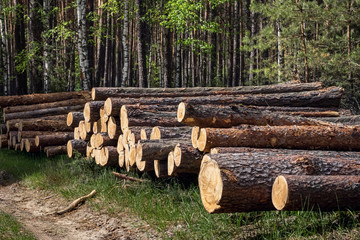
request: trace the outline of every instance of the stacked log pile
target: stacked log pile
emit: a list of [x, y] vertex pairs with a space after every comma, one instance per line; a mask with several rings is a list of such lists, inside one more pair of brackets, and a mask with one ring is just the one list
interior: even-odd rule
[[67, 141], [74, 138], [73, 128], [64, 124], [69, 113], [73, 111], [77, 111], [82, 109], [84, 104], [90, 99], [90, 92], [85, 91], [81, 92], [70, 92], [42, 94], [37, 94], [18, 96], [6, 96], [0, 97], [0, 106], [2, 109], [2, 113], [4, 124], [1, 124], [1, 148], [5, 148], [14, 149], [19, 151], [36, 152], [44, 151], [48, 157], [52, 157], [58, 155], [66, 153], [66, 145]]

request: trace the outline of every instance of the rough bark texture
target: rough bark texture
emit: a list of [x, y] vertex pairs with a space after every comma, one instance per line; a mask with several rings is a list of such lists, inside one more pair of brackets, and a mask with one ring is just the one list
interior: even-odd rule
[[78, 126], [79, 122], [85, 119], [84, 118], [83, 112], [69, 112], [67, 116], [67, 126], [71, 127], [75, 127]]
[[9, 132], [10, 131], [17, 130], [19, 126], [21, 121], [28, 120], [30, 121], [31, 120], [35, 121], [40, 119], [45, 120], [53, 120], [62, 121], [66, 121], [66, 119], [67, 115], [55, 115], [53, 116], [49, 116], [37, 118], [21, 119], [17, 119], [6, 121], [6, 125]]
[[184, 88], [149, 88], [145, 89], [133, 88], [92, 88], [92, 100], [97, 101], [105, 100], [109, 97], [154, 97], [158, 96], [167, 97], [195, 96], [223, 95], [255, 94], [283, 93], [290, 92], [297, 92], [318, 90], [322, 88], [322, 84], [319, 82], [314, 83], [306, 84], [280, 84], [264, 86], [249, 86], [251, 87], [244, 86], [231, 88], [217, 87], [210, 87], [202, 88], [204, 87]]
[[61, 122], [54, 120], [47, 120], [38, 119], [34, 120], [22, 120], [19, 125], [19, 131], [45, 131], [64, 132], [69, 132], [73, 130], [73, 128], [65, 125], [61, 120]]
[[190, 142], [186, 143], [178, 143], [174, 149], [174, 160], [175, 166], [180, 168], [181, 166], [181, 169], [189, 169], [184, 171], [186, 171], [197, 172], [198, 174], [200, 168], [201, 162], [203, 155], [200, 151], [194, 148]]
[[7, 134], [4, 134], [0, 135], [0, 148], [7, 148], [8, 146], [8, 139], [6, 135]]
[[150, 135], [150, 139], [161, 139], [178, 138], [182, 138], [191, 139], [191, 135], [192, 129], [191, 127], [171, 127], [155, 126], [157, 127], [153, 127]]
[[77, 140], [73, 139], [74, 140], [69, 140], [67, 144], [67, 153], [69, 158], [72, 158], [74, 155], [74, 150], [75, 150], [81, 154], [84, 155], [86, 155], [86, 148], [87, 144], [86, 142], [81, 140]]
[[35, 138], [27, 138], [25, 141], [25, 146], [26, 152], [40, 152], [41, 148], [36, 146], [35, 142]]
[[81, 105], [78, 105], [74, 106], [70, 106], [53, 108], [45, 109], [35, 110], [24, 112], [20, 112], [5, 114], [3, 116], [5, 121], [16, 119], [23, 119], [36, 118], [50, 116], [56, 115], [67, 114], [72, 111], [80, 110], [84, 107]]
[[296, 155], [288, 154], [281, 155], [267, 152], [253, 152], [247, 153], [212, 154], [204, 156], [199, 175], [199, 187], [203, 204], [207, 211], [211, 213], [234, 212], [243, 212], [269, 210], [274, 209], [271, 200], [271, 193], [272, 185], [276, 177], [281, 174], [298, 175], [357, 175], [360, 170], [360, 162], [358, 158], [340, 158], [336, 156], [330, 157], [325, 157], [307, 154], [300, 154]]
[[65, 145], [68, 141], [74, 138], [74, 134], [72, 133], [61, 133], [63, 134], [59, 134], [53, 135], [55, 134], [47, 135], [37, 135], [35, 138], [35, 145], [40, 147], [53, 146]]
[[270, 125], [274, 126], [293, 125], [304, 125], [325, 126], [334, 125], [330, 123], [322, 121], [303, 117], [291, 116], [283, 114], [275, 113], [268, 111], [264, 111], [243, 107], [232, 106], [220, 108], [206, 105], [202, 106], [197, 106], [185, 103], [180, 103], [178, 108], [177, 115], [178, 121], [190, 126], [209, 127], [222, 127], [227, 128], [243, 124], [256, 125]]
[[167, 161], [154, 160], [154, 168], [155, 174], [157, 178], [163, 178], [168, 177], [168, 172]]
[[87, 102], [84, 107], [84, 111], [83, 112], [85, 121], [88, 122], [94, 122], [100, 119], [100, 107], [101, 109], [104, 105], [104, 101], [90, 101], [92, 102]]
[[45, 131], [18, 131], [18, 137], [21, 141], [22, 138], [34, 138], [39, 135], [50, 135], [67, 134], [71, 134], [71, 132], [61, 132]]
[[67, 154], [67, 146], [65, 145], [61, 145], [63, 146], [49, 146], [44, 148], [44, 152], [45, 152], [47, 157], [50, 158], [54, 157], [54, 156]]
[[88, 91], [82, 91], [78, 92], [60, 92], [56, 93], [40, 94], [23, 95], [15, 96], [1, 96], [0, 99], [0, 106], [1, 108], [13, 106], [25, 105], [40, 104], [44, 103], [60, 101], [72, 99], [89, 99], [90, 97], [90, 92]]
[[360, 115], [355, 115], [351, 116], [347, 116], [335, 117], [322, 118], [321, 120], [325, 121], [329, 121], [330, 122], [343, 124], [350, 125], [360, 125]]
[[117, 148], [112, 146], [108, 146], [104, 148], [105, 154], [105, 156], [100, 163], [101, 166], [110, 166], [114, 167], [118, 165], [118, 161], [119, 155], [116, 149]]
[[198, 150], [207, 152], [214, 147], [245, 147], [268, 148], [310, 149], [341, 150], [360, 150], [360, 128], [349, 126], [330, 126], [326, 127], [320, 126], [243, 126], [238, 128], [230, 128], [226, 129], [214, 128], [201, 128], [200, 135], [198, 141]]
[[284, 175], [276, 178], [273, 185], [272, 194], [272, 200], [276, 209], [281, 210], [293, 210], [298, 211], [309, 210], [334, 211], [351, 209], [349, 210], [359, 210], [360, 208], [359, 202], [360, 194], [360, 176], [302, 176]]
[[7, 129], [6, 124], [1, 124], [1, 134], [6, 134], [7, 133]]

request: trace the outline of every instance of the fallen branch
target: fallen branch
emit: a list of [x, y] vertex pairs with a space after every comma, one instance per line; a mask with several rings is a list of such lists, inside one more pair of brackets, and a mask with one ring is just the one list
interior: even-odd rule
[[144, 182], [144, 180], [128, 176], [124, 174], [121, 174], [116, 172], [112, 172], [112, 174], [116, 176], [117, 178], [122, 179], [133, 181], [140, 182]]
[[87, 199], [95, 195], [96, 194], [96, 190], [93, 190], [90, 194], [83, 196], [79, 198], [72, 202], [69, 206], [62, 210], [54, 212], [56, 213], [54, 214], [61, 215], [68, 212], [73, 210], [74, 209], [80, 204], [82, 203]]

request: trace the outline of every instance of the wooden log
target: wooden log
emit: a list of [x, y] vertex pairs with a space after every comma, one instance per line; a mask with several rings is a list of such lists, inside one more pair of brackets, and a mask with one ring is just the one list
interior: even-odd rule
[[360, 133], [358, 128], [353, 126], [330, 126], [326, 127], [322, 126], [242, 126], [238, 128], [201, 128], [198, 143], [198, 150], [207, 152], [214, 147], [245, 147], [268, 148], [310, 149], [339, 150], [360, 150]]
[[76, 105], [74, 106], [59, 107], [53, 108], [43, 109], [27, 111], [28, 112], [20, 112], [5, 114], [3, 116], [5, 121], [16, 119], [23, 119], [36, 118], [50, 116], [65, 114], [67, 114], [72, 111], [75, 111], [83, 109], [83, 105]]
[[99, 111], [100, 119], [102, 119], [103, 122], [107, 123], [107, 122], [109, 118], [109, 116], [105, 113], [104, 106], [102, 106]]
[[101, 160], [100, 163], [101, 166], [110, 166], [114, 167], [118, 165], [118, 161], [119, 155], [116, 149], [116, 147], [110, 146], [106, 146], [105, 148], [104, 146], [104, 151], [105, 155], [104, 156]]
[[220, 108], [206, 105], [202, 106], [197, 106], [183, 102], [178, 105], [177, 117], [178, 121], [189, 126], [210, 127], [227, 128], [244, 124], [255, 125], [264, 125], [262, 126], [270, 125], [274, 126], [295, 125], [303, 125], [326, 126], [335, 125], [330, 123], [318, 120], [303, 117], [293, 116], [266, 111], [256, 110], [250, 108], [233, 106]]
[[298, 107], [278, 106], [247, 106], [250, 108], [258, 110], [262, 110], [276, 112], [283, 112], [287, 113], [296, 112], [316, 112], [320, 113], [325, 112], [337, 112], [338, 110], [338, 108], [334, 107], [330, 108], [318, 107], [305, 107], [307, 106], [302, 107]]
[[95, 144], [94, 147], [96, 148], [100, 148], [106, 146], [116, 146], [118, 140], [116, 139], [111, 139], [108, 135], [107, 133], [99, 133], [101, 134], [96, 134]]
[[7, 148], [8, 146], [8, 139], [6, 135], [7, 134], [1, 134], [0, 137], [0, 149], [3, 148]]
[[[24, 119], [16, 119], [12, 120], [6, 121], [6, 125], [8, 132], [11, 131], [18, 130], [18, 129], [20, 122], [26, 120]], [[49, 116], [37, 118], [33, 119], [34, 118], [29, 119], [25, 119], [29, 121], [33, 120], [34, 121], [40, 119], [45, 120], [49, 120], [64, 121], [66, 120], [66, 116], [68, 115], [57, 115], [53, 116]]]
[[187, 88], [141, 88], [143, 89], [135, 88], [93, 88], [91, 93], [93, 101], [105, 100], [109, 97], [117, 97], [121, 98], [130, 97], [136, 98], [143, 97], [154, 97], [158, 96], [167, 97], [194, 96], [225, 95], [254, 94], [282, 93], [287, 92], [296, 92], [318, 90], [322, 88], [322, 83], [318, 82], [314, 83], [306, 83], [308, 84], [301, 83], [281, 84], [262, 86], [245, 86], [229, 88], [227, 87], [209, 87], [205, 88], [201, 87]]
[[120, 119], [121, 127], [122, 131], [130, 127], [137, 126], [149, 126], [153, 127], [156, 126], [173, 127], [184, 126], [184, 124], [180, 123], [176, 120], [176, 113], [172, 112], [160, 112], [152, 113], [154, 112], [135, 111], [131, 111], [133, 112], [128, 111], [125, 105], [121, 108], [120, 115]]
[[[340, 113], [336, 111], [324, 111], [322, 112], [289, 112], [288, 114], [295, 116], [309, 117], [314, 118], [330, 118], [339, 117], [340, 115]], [[319, 119], [325, 121], [327, 120], [321, 119]]]
[[85, 121], [83, 120], [79, 122], [78, 131], [79, 131], [79, 135], [81, 140], [88, 141], [90, 139], [91, 135], [92, 134], [89, 134], [86, 130]]
[[14, 150], [17, 151], [21, 151], [21, 144], [20, 143], [16, 143], [15, 147], [14, 145]]
[[69, 112], [67, 116], [67, 118], [66, 123], [67, 121], [67, 126], [71, 127], [75, 127], [78, 126], [79, 122], [83, 120], [84, 120], [83, 112]]
[[94, 147], [93, 152], [93, 156], [95, 160], [95, 162], [98, 166], [99, 165], [101, 160], [102, 154], [102, 152], [103, 154], [102, 149], [95, 149]]
[[192, 128], [191, 137], [192, 146], [195, 148], [198, 148], [198, 140], [200, 133], [200, 127], [196, 126]]
[[35, 138], [35, 145], [38, 147], [55, 146], [66, 145], [66, 144], [69, 140], [74, 139], [74, 134], [72, 133], [62, 133], [60, 134], [41, 135], [37, 135]]
[[89, 142], [87, 145], [86, 152], [86, 156], [87, 158], [91, 158], [92, 156], [92, 154], [94, 147], [91, 146]]
[[[17, 142], [18, 138], [17, 139], [18, 132], [16, 131], [10, 131], [8, 136], [8, 140], [10, 141], [8, 145], [11, 147], [15, 147], [15, 145], [18, 141]], [[14, 142], [14, 138], [15, 136], [15, 140]]]
[[25, 146], [26, 140], [27, 139], [21, 139], [20, 142], [20, 151], [21, 151], [25, 152], [26, 150]]
[[78, 127], [75, 127], [74, 130], [74, 139], [76, 140], [80, 140], [80, 132]]
[[360, 194], [360, 176], [299, 176], [285, 175], [283, 176], [279, 176], [275, 179], [272, 190], [272, 200], [274, 207], [278, 210], [304, 211], [309, 210], [334, 211], [345, 210], [359, 210], [360, 208], [359, 202]]
[[104, 101], [90, 101], [92, 102], [87, 102], [84, 107], [83, 115], [86, 122], [94, 122], [100, 119], [100, 110], [104, 105]]
[[324, 156], [309, 153], [303, 154], [282, 154], [260, 151], [258, 152], [218, 154], [208, 154], [203, 157], [199, 175], [199, 185], [202, 202], [206, 210], [211, 213], [260, 211], [273, 209], [271, 198], [271, 191], [272, 185], [276, 177], [281, 174], [298, 175], [356, 175], [360, 170], [360, 163], [359, 158], [341, 158], [337, 156], [335, 151], [333, 156]]
[[38, 119], [34, 120], [22, 120], [19, 125], [19, 131], [45, 131], [64, 132], [69, 132], [73, 130], [73, 128], [68, 126], [61, 121], [60, 122], [55, 120], [47, 120]]
[[174, 149], [174, 163], [177, 168], [176, 167], [176, 172], [194, 173], [198, 174], [199, 172], [202, 159], [203, 155], [200, 151], [194, 148], [193, 147], [191, 143], [178, 143]]
[[129, 145], [129, 163], [130, 167], [135, 167], [136, 162], [136, 158], [137, 150], [136, 145]]
[[25, 105], [40, 104], [44, 103], [61, 101], [71, 99], [89, 99], [90, 97], [90, 92], [88, 91], [82, 91], [78, 92], [60, 92], [56, 93], [40, 94], [23, 95], [13, 96], [1, 96], [0, 99], [0, 106], [1, 108], [13, 106]]
[[118, 163], [119, 167], [123, 168], [125, 163], [125, 155], [124, 151], [120, 151], [119, 153], [118, 151]]
[[130, 163], [130, 148], [128, 144], [125, 144], [124, 147], [124, 163], [126, 171], [129, 172], [131, 168]]
[[56, 101], [57, 102], [44, 103], [29, 105], [24, 105], [8, 107], [4, 108], [3, 111], [6, 114], [22, 112], [35, 111], [35, 110], [48, 109], [62, 107], [76, 106], [83, 105], [86, 103], [86, 99], [70, 99], [72, 100]]
[[174, 152], [172, 151], [170, 152], [169, 152], [167, 160], [167, 168], [168, 176], [172, 176], [174, 172], [176, 165], [175, 167], [174, 158]]
[[339, 124], [354, 125], [360, 125], [360, 115], [353, 115], [351, 116], [344, 116], [333, 118], [335, 117], [322, 118], [321, 120], [335, 123]]
[[127, 137], [127, 143], [130, 145], [134, 145], [140, 140], [147, 140], [147, 136], [150, 131], [151, 133], [151, 127], [132, 127], [127, 130], [126, 129], [126, 133], [127, 134], [123, 135]]
[[74, 140], [69, 140], [67, 144], [67, 153], [69, 158], [72, 158], [74, 155], [75, 151], [76, 151], [83, 155], [86, 155], [86, 148], [87, 144], [86, 141], [81, 140], [77, 140], [73, 139]]
[[154, 127], [153, 127], [151, 132], [150, 137], [151, 140], [160, 139], [179, 138], [185, 138], [189, 139], [191, 138], [192, 128], [190, 127], [168, 127], [156, 126]]
[[1, 124], [1, 134], [6, 134], [7, 133], [7, 129], [6, 124]]
[[17, 132], [18, 136], [18, 139], [21, 140], [23, 138], [36, 138], [36, 136], [41, 135], [54, 135], [71, 134], [71, 132], [61, 132], [43, 131], [19, 131]]
[[120, 121], [119, 119], [112, 116], [110, 116], [108, 121], [107, 124], [107, 130], [108, 136], [112, 139], [117, 139], [120, 135], [122, 133], [120, 125]]
[[25, 141], [25, 146], [26, 152], [40, 152], [41, 150], [41, 148], [36, 146], [35, 142], [35, 138], [27, 138]]
[[50, 158], [54, 157], [58, 155], [62, 155], [67, 154], [67, 147], [66, 145], [62, 145], [60, 146], [50, 146], [44, 147], [44, 152], [45, 152], [47, 157]]
[[101, 120], [100, 119], [98, 120], [97, 121], [93, 123], [93, 133], [100, 133], [101, 129]]
[[108, 129], [107, 131], [107, 123], [104, 118], [101, 118], [100, 121], [100, 125], [99, 124], [98, 127], [101, 126], [100, 127], [100, 129], [98, 128], [98, 132], [100, 130], [100, 134], [101, 133], [107, 133]]
[[117, 144], [117, 150], [120, 155], [120, 152], [124, 151], [123, 136], [122, 134], [121, 134], [118, 139]]
[[163, 178], [168, 177], [168, 172], [167, 161], [154, 160], [154, 168], [155, 174], [157, 177], [158, 178]]

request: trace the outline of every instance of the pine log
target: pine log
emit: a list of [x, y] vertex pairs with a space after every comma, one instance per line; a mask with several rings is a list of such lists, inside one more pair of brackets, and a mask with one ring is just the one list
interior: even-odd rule
[[12, 144], [10, 145], [14, 146], [18, 143], [20, 143], [19, 138], [18, 140], [17, 135], [15, 135], [11, 137], [11, 140]]
[[[330, 108], [318, 107], [305, 107], [307, 106], [302, 107], [298, 107], [278, 106], [247, 106], [250, 108], [257, 110], [263, 110], [275, 112], [284, 112], [288, 113], [295, 112], [316, 112], [320, 113], [325, 112], [334, 112], [338, 111], [338, 108], [334, 107]], [[237, 105], [235, 106], [239, 106], [241, 105]]]
[[91, 146], [90, 143], [88, 143], [86, 149], [86, 156], [87, 158], [91, 158], [92, 156], [92, 154], [94, 147]]
[[69, 140], [74, 139], [74, 134], [72, 133], [62, 133], [60, 134], [41, 135], [37, 135], [35, 138], [35, 145], [38, 147], [55, 146], [66, 145], [66, 144]]
[[75, 152], [73, 151], [76, 151], [83, 155], [86, 155], [86, 148], [87, 144], [86, 141], [78, 140], [72, 139], [74, 140], [69, 140], [67, 144], [67, 153], [69, 158], [71, 158], [73, 157]]
[[124, 163], [126, 171], [129, 172], [131, 168], [130, 163], [130, 148], [128, 144], [125, 144], [124, 147]]
[[100, 110], [104, 105], [104, 101], [90, 101], [92, 102], [87, 102], [84, 107], [83, 115], [86, 122], [94, 122], [100, 119]]
[[25, 152], [26, 150], [26, 146], [25, 148], [26, 140], [28, 139], [21, 139], [20, 142], [20, 151], [21, 151]]
[[319, 120], [325, 121], [327, 120], [323, 119], [324, 118], [330, 118], [339, 117], [340, 115], [340, 113], [336, 111], [325, 111], [321, 112], [289, 112], [288, 114], [295, 116], [309, 117], [314, 118], [322, 118]]
[[174, 149], [174, 163], [177, 168], [175, 172], [197, 173], [198, 174], [199, 172], [202, 159], [203, 155], [200, 151], [194, 148], [193, 148], [191, 143], [178, 143]]
[[353, 125], [360, 125], [360, 115], [354, 115], [350, 116], [344, 116], [333, 118], [335, 117], [322, 118], [321, 120], [340, 124]]
[[76, 140], [80, 140], [80, 132], [78, 127], [75, 127], [74, 130], [74, 139]]
[[120, 125], [120, 119], [115, 117], [111, 116], [108, 121], [107, 124], [107, 130], [108, 136], [112, 139], [117, 139], [120, 135], [122, 133]]
[[9, 145], [10, 147], [14, 147], [15, 145], [13, 145], [13, 138], [16, 137], [16, 142], [15, 140], [14, 144], [17, 142], [18, 136], [17, 138], [18, 134], [18, 131], [10, 131], [8, 135], [8, 140], [10, 140], [10, 144]]
[[103, 122], [107, 123], [107, 122], [109, 118], [109, 117], [106, 113], [104, 109], [104, 106], [102, 106], [99, 111], [100, 119], [102, 119]]
[[27, 111], [25, 112], [20, 112], [5, 114], [3, 116], [5, 121], [16, 119], [22, 119], [37, 118], [56, 115], [67, 114], [72, 111], [82, 110], [83, 106], [84, 105], [76, 105], [74, 106], [70, 106], [51, 108], [43, 109]]
[[147, 140], [147, 133], [151, 132], [151, 127], [132, 127], [125, 131], [126, 132], [124, 136], [128, 137], [127, 138], [127, 143], [130, 145], [134, 145], [140, 140]]
[[44, 152], [45, 152], [47, 157], [50, 158], [54, 157], [54, 156], [67, 154], [67, 147], [66, 145], [63, 145], [59, 146], [50, 146], [44, 147]]
[[245, 147], [268, 148], [310, 149], [339, 150], [360, 150], [360, 135], [359, 128], [352, 126], [330, 126], [326, 127], [322, 126], [244, 126], [237, 128], [201, 128], [200, 135], [198, 141], [198, 150], [207, 152], [214, 147]]
[[99, 133], [101, 134], [96, 134], [95, 144], [94, 147], [96, 148], [100, 148], [106, 146], [116, 146], [118, 140], [116, 139], [111, 139], [108, 135], [107, 133]]
[[128, 111], [125, 105], [121, 108], [120, 115], [120, 119], [121, 127], [122, 131], [130, 127], [137, 126], [149, 126], [153, 127], [156, 126], [173, 127], [184, 126], [184, 124], [180, 123], [176, 120], [176, 113], [172, 112], [160, 112], [152, 113], [154, 112], [134, 111]]
[[174, 157], [174, 152], [172, 151], [170, 152], [169, 152], [167, 160], [167, 164], [168, 176], [172, 176], [174, 172], [175, 168]]
[[75, 127], [78, 126], [79, 122], [83, 120], [84, 120], [83, 112], [69, 112], [67, 116], [67, 126], [71, 127]]
[[304, 176], [282, 175], [284, 176], [279, 176], [275, 179], [272, 190], [272, 200], [273, 204], [277, 210], [289, 210], [293, 211], [316, 210], [326, 211], [351, 210], [360, 210], [359, 200], [360, 196], [360, 176]]
[[163, 178], [168, 177], [168, 172], [167, 161], [154, 160], [154, 168], [155, 174], [157, 177], [158, 178]]
[[6, 124], [1, 124], [1, 134], [6, 134], [7, 133], [7, 129]]
[[11, 131], [18, 130], [19, 125], [21, 121], [27, 120], [29, 121], [33, 120], [34, 121], [39, 119], [46, 120], [50, 120], [65, 121], [67, 116], [68, 115], [57, 115], [53, 116], [49, 116], [37, 118], [25, 119], [17, 119], [6, 121], [6, 125], [8, 132]]
[[198, 148], [198, 140], [200, 133], [200, 127], [196, 126], [192, 128], [191, 137], [192, 146], [195, 148]]
[[100, 133], [107, 133], [107, 123], [104, 118], [101, 118], [100, 121]]
[[36, 136], [41, 135], [58, 135], [69, 134], [73, 134], [70, 132], [62, 132], [44, 131], [19, 131], [17, 132], [18, 136], [19, 141], [20, 140], [24, 138], [36, 138]]
[[117, 152], [116, 147], [110, 146], [106, 146], [108, 147], [104, 147], [105, 156], [101, 159], [100, 164], [102, 166], [109, 166], [114, 167], [118, 165], [118, 161], [119, 155]]
[[93, 123], [93, 133], [100, 133], [101, 129], [101, 120], [100, 119], [98, 120], [97, 121]]
[[3, 134], [1, 135], [0, 136], [0, 149], [3, 148], [7, 148], [8, 146], [8, 139], [6, 135], [7, 134]]
[[119, 167], [123, 168], [124, 167], [125, 159], [125, 155], [124, 151], [120, 151], [119, 153], [118, 151], [118, 163]]
[[89, 99], [90, 97], [90, 92], [88, 91], [81, 91], [79, 92], [60, 92], [56, 93], [40, 94], [23, 95], [15, 96], [1, 96], [0, 99], [0, 107], [3, 108], [12, 106], [27, 105], [37, 104], [67, 100], [72, 99]]
[[65, 107], [83, 105], [86, 103], [86, 99], [70, 99], [72, 100], [56, 101], [57, 102], [44, 103], [29, 105], [23, 105], [17, 106], [7, 107], [3, 109], [5, 114], [33, 111], [35, 110], [48, 109], [61, 107]]
[[22, 120], [19, 125], [19, 131], [45, 131], [64, 132], [69, 132], [73, 130], [73, 128], [68, 126], [61, 121], [52, 120], [48, 120], [36, 119], [34, 120]]
[[210, 127], [227, 128], [243, 124], [256, 125], [269, 125], [273, 126], [296, 125], [303, 125], [326, 126], [335, 125], [330, 123], [318, 120], [303, 117], [293, 116], [265, 111], [250, 109], [252, 108], [232, 106], [220, 108], [206, 105], [202, 106], [197, 106], [183, 102], [178, 105], [177, 117], [178, 121], [189, 126]]
[[183, 88], [115, 88], [93, 88], [91, 95], [94, 101], [106, 100], [109, 96], [112, 97], [120, 97], [124, 98], [129, 97], [135, 98], [144, 97], [154, 97], [158, 96], [165, 97], [197, 96], [222, 95], [256, 94], [280, 93], [289, 92], [296, 92], [318, 90], [322, 88], [322, 83], [317, 82], [315, 83], [309, 83], [305, 84], [303, 83], [279, 84], [263, 86], [245, 86], [229, 88], [227, 87], [211, 87], [203, 88], [205, 87]]
[[190, 127], [165, 127], [155, 126], [157, 127], [153, 127], [151, 132], [150, 137], [151, 140], [160, 139], [179, 138], [185, 138], [190, 139], [191, 137], [192, 128]]
[[78, 131], [79, 131], [79, 135], [81, 140], [88, 141], [90, 139], [91, 135], [92, 134], [87, 133], [85, 125], [85, 121], [83, 120], [79, 122]]
[[25, 146], [26, 152], [40, 152], [41, 148], [36, 146], [35, 142], [35, 138], [27, 138], [25, 141]]
[[280, 174], [301, 175], [357, 175], [360, 170], [360, 163], [359, 158], [340, 158], [336, 153], [332, 156], [323, 156], [306, 152], [305, 154], [282, 154], [260, 151], [258, 152], [240, 153], [208, 154], [203, 157], [199, 175], [199, 185], [202, 202], [206, 210], [211, 213], [260, 211], [273, 209], [271, 198], [271, 189], [275, 178]]
[[137, 148], [136, 145], [129, 145], [129, 157], [128, 159], [130, 168], [131, 167], [135, 167], [136, 161]]
[[14, 147], [14, 150], [17, 151], [21, 151], [21, 144], [20, 143], [16, 143]]
[[121, 134], [118, 139], [117, 144], [117, 150], [120, 155], [120, 152], [124, 151], [123, 136], [122, 134]]

